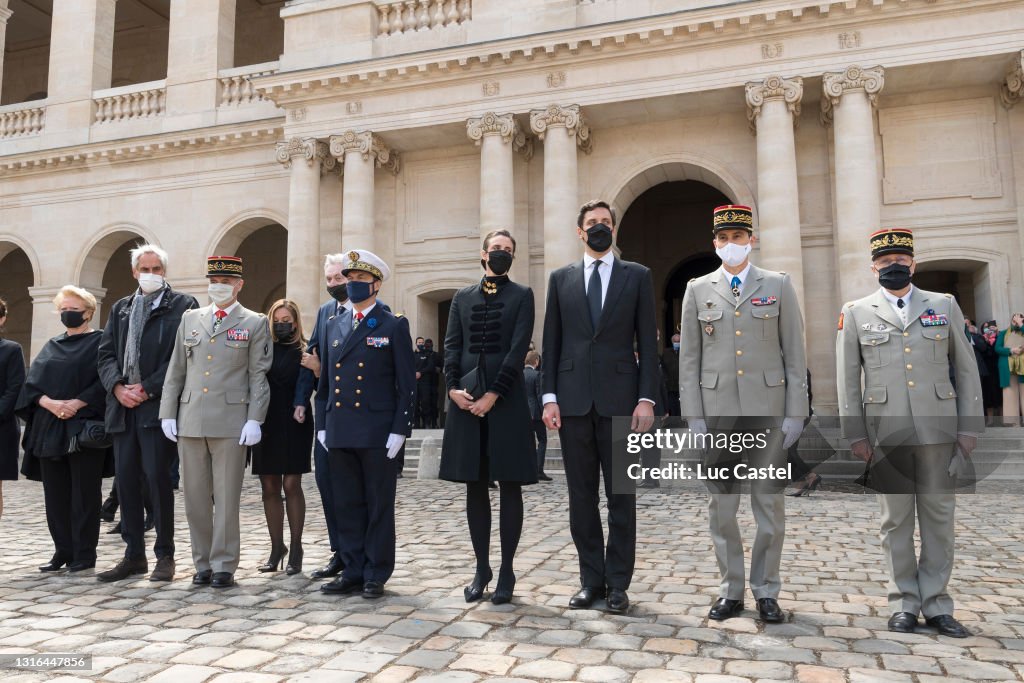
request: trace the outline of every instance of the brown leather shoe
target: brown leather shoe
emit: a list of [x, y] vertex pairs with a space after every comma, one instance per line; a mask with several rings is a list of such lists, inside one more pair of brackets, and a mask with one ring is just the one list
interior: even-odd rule
[[97, 574], [97, 580], [101, 582], [112, 582], [126, 579], [133, 575], [143, 574], [148, 571], [148, 562], [146, 557], [132, 559], [123, 558], [119, 563], [109, 570]]
[[173, 557], [165, 556], [158, 559], [154, 570], [148, 579], [151, 581], [172, 581], [174, 577], [176, 566]]

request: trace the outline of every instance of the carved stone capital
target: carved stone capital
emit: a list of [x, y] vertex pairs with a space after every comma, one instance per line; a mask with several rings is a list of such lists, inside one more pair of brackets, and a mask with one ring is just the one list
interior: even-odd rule
[[321, 172], [326, 172], [336, 168], [337, 160], [329, 154], [327, 144], [314, 138], [304, 138], [294, 137], [286, 141], [279, 141], [276, 145], [276, 160], [287, 168], [291, 167], [292, 159], [298, 157], [304, 158], [309, 166], [319, 164]]
[[745, 87], [746, 102], [748, 109], [747, 114], [751, 132], [756, 135], [756, 120], [761, 113], [761, 109], [766, 101], [780, 100], [784, 102], [792, 116], [794, 125], [796, 127], [801, 110], [801, 103], [803, 92], [802, 77], [785, 78], [779, 75], [772, 75], [762, 81], [748, 82]]
[[567, 135], [573, 136], [579, 149], [589, 154], [592, 150], [592, 139], [590, 129], [582, 113], [579, 105], [562, 106], [554, 104], [544, 109], [531, 110], [530, 115], [531, 130], [543, 141], [549, 128], [564, 128]]
[[6, 24], [14, 12], [6, 7], [6, 0], [0, 0], [0, 25], [6, 25]]
[[347, 153], [360, 153], [365, 161], [373, 159], [377, 168], [381, 168], [395, 174], [399, 172], [400, 164], [399, 155], [388, 147], [381, 138], [368, 131], [358, 132], [350, 130], [341, 134], [330, 137], [330, 154], [343, 160]]
[[1008, 110], [1021, 99], [1024, 94], [1024, 49], [1015, 57], [1009, 66], [1003, 83], [1000, 90], [1000, 98], [1003, 105]]
[[857, 65], [852, 65], [842, 72], [828, 72], [823, 75], [823, 95], [821, 99], [821, 120], [824, 125], [831, 125], [833, 117], [833, 109], [840, 105], [843, 94], [856, 91], [864, 92], [872, 106], [876, 106], [878, 93], [884, 88], [884, 68], [880, 66], [868, 68], [863, 68]]
[[481, 117], [467, 119], [467, 136], [479, 146], [484, 136], [495, 135], [500, 136], [504, 143], [512, 143], [516, 136], [522, 134], [521, 128], [512, 113], [500, 114], [488, 112]]

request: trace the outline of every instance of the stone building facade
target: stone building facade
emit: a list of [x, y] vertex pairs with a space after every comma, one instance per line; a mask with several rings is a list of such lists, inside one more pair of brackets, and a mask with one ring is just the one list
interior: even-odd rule
[[381, 298], [408, 316], [417, 335], [442, 338], [451, 295], [479, 278], [480, 234], [509, 227], [519, 242], [513, 277], [531, 285], [542, 303], [548, 271], [580, 256], [574, 212], [586, 198], [607, 197], [620, 213], [620, 255], [653, 267], [662, 339], [674, 331], [686, 281], [717, 266], [711, 244], [711, 208], [726, 201], [753, 206], [758, 236], [755, 263], [791, 273], [802, 296], [817, 409], [835, 410], [833, 334], [840, 305], [872, 289], [866, 235], [883, 225], [911, 226], [917, 237], [920, 286], [954, 292], [969, 315], [1006, 323], [1012, 310], [1024, 310], [1024, 105], [1017, 106], [1024, 77], [1024, 4], [1002, 0], [539, 0], [0, 0], [0, 294], [13, 305], [6, 333], [35, 352], [60, 328], [50, 300], [61, 285], [72, 281], [98, 294], [102, 311], [132, 288], [126, 251], [141, 239], [160, 243], [171, 253], [170, 282], [205, 299], [204, 256], [215, 253], [243, 255], [247, 272], [243, 303], [259, 310], [285, 294], [300, 303], [308, 321], [323, 298], [322, 254], [357, 247], [371, 249], [395, 266]]

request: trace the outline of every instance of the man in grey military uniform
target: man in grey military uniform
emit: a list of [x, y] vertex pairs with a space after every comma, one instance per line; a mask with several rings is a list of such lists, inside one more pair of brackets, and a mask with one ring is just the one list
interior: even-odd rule
[[[889, 569], [889, 631], [912, 633], [917, 625], [919, 612], [941, 634], [961, 639], [970, 634], [953, 616], [953, 601], [947, 591], [954, 559], [954, 523], [956, 474], [976, 445], [976, 435], [984, 429], [980, 380], [973, 352], [964, 332], [964, 317], [953, 296], [914, 288], [911, 281], [915, 269], [913, 235], [910, 229], [883, 229], [871, 235], [872, 270], [882, 287], [878, 291], [843, 306], [839, 319], [836, 345], [839, 409], [844, 436], [849, 440], [853, 455], [869, 464], [869, 485], [878, 492], [882, 520], [880, 534]], [[915, 510], [921, 538], [921, 557], [916, 557], [914, 540]], [[955, 370], [956, 386], [949, 380], [951, 365]]]
[[186, 312], [182, 318], [164, 383], [160, 409], [161, 426], [168, 439], [178, 442], [185, 504], [195, 568], [194, 584], [231, 587], [240, 556], [239, 508], [247, 447], [258, 444], [269, 403], [269, 386], [266, 374], [272, 363], [271, 337], [267, 317], [242, 307], [236, 299], [243, 285], [241, 258], [213, 256], [208, 258], [209, 295], [214, 304]]
[[[808, 410], [804, 329], [796, 291], [790, 278], [784, 273], [760, 269], [750, 263], [749, 254], [754, 243], [752, 213], [748, 206], [728, 205], [714, 209], [713, 245], [722, 261], [721, 269], [690, 281], [682, 303], [679, 375], [681, 410], [694, 434], [707, 434], [707, 418], [735, 418], [711, 420], [713, 430], [766, 431], [766, 448], [746, 451], [749, 465], [785, 467], [785, 452], [800, 436]], [[751, 555], [750, 584], [761, 619], [774, 624], [785, 619], [777, 600], [781, 586], [779, 571], [785, 530], [784, 498], [780, 485], [760, 484], [751, 488], [751, 505], [757, 527]], [[744, 549], [737, 519], [740, 496], [735, 478], [711, 493], [709, 505], [710, 530], [722, 578], [719, 597], [709, 611], [709, 619], [726, 620], [742, 612], [745, 589]]]

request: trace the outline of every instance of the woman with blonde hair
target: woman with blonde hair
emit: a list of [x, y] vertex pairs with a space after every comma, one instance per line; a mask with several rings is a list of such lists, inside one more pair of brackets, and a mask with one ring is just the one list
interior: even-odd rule
[[[268, 561], [258, 568], [260, 572], [271, 572], [279, 570], [287, 553], [286, 573], [290, 575], [302, 571], [303, 552], [301, 543], [305, 514], [305, 502], [300, 476], [311, 471], [311, 452], [314, 433], [310, 399], [314, 389], [314, 373], [300, 365], [306, 342], [303, 332], [300, 311], [296, 303], [285, 298], [273, 303], [268, 312], [274, 344], [273, 363], [267, 375], [270, 388], [269, 408], [263, 427], [263, 438], [252, 450], [252, 472], [260, 476], [263, 504], [272, 546]], [[283, 542], [285, 507], [287, 512], [291, 541], [291, 553]]]
[[102, 478], [113, 474], [113, 460], [110, 449], [98, 441], [93, 430], [103, 422], [106, 394], [98, 374], [98, 346], [102, 334], [90, 326], [98, 305], [95, 296], [81, 288], [67, 284], [56, 295], [54, 303], [66, 332], [49, 340], [32, 363], [17, 403], [16, 413], [27, 423], [23, 442], [25, 455], [21, 472], [30, 479], [43, 481], [46, 522], [56, 549], [50, 562], [38, 568], [43, 572], [58, 572], [66, 565], [70, 572], [94, 568], [99, 534]]

